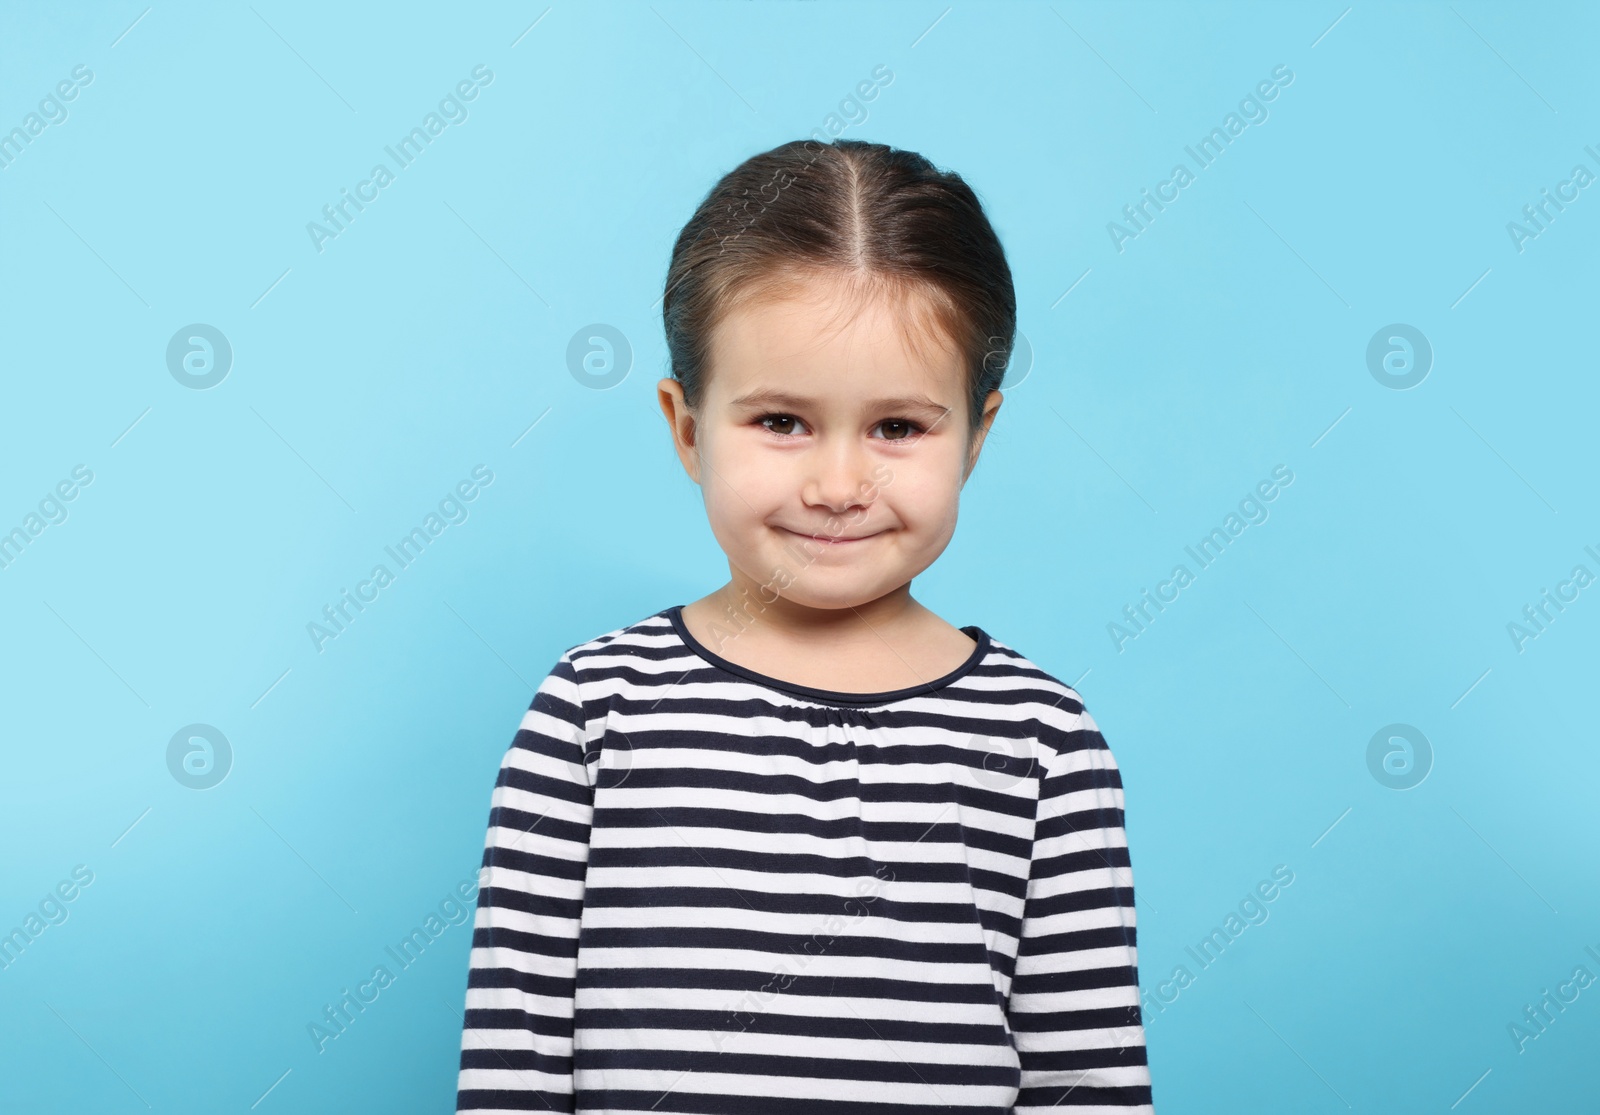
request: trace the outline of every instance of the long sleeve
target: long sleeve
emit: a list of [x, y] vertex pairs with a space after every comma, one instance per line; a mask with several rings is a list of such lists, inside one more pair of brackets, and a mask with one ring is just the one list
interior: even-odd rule
[[470, 958], [456, 1110], [460, 1112], [574, 1112], [573, 1015], [579, 935], [594, 797], [585, 761], [586, 719], [577, 674], [564, 653], [537, 691], [503, 759], [492, 795]]
[[1059, 1115], [1060, 1111], [1153, 1112], [1138, 983], [1133, 881], [1124, 828], [1122, 783], [1114, 758], [1086, 709], [1075, 715], [1067, 731], [1051, 731], [1041, 748], [1042, 769], [1032, 859], [1017, 960], [1007, 1008], [1021, 1067], [1020, 1089], [1013, 1110], [1016, 1115]]

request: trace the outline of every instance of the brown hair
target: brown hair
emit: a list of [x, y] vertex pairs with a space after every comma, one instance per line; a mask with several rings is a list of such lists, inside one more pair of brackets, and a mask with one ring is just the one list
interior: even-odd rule
[[827, 145], [813, 140], [794, 140], [747, 159], [714, 185], [679, 234], [669, 264], [662, 313], [673, 378], [681, 383], [688, 408], [697, 410], [703, 398], [713, 331], [728, 312], [738, 306], [787, 294], [810, 278], [844, 281], [859, 295], [888, 294], [905, 308], [911, 343], [937, 329], [961, 354], [967, 375], [969, 438], [976, 433], [985, 398], [1002, 382], [1015, 334], [1015, 297], [1011, 274], [1001, 245], [974, 192], [958, 174], [939, 170], [920, 154], [862, 140], [838, 139]]

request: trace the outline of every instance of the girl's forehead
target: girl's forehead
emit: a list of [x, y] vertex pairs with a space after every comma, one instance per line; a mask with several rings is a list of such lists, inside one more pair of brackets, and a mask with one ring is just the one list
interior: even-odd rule
[[782, 388], [759, 386], [740, 392], [729, 400], [729, 407], [737, 412], [837, 410], [892, 411], [899, 417], [915, 417], [932, 424], [951, 414], [956, 401], [931, 396], [914, 383], [857, 382], [844, 391], [815, 392], [806, 385], [794, 383]]
[[847, 348], [840, 357], [830, 350], [813, 349], [790, 352], [730, 347], [722, 359], [713, 360], [709, 380], [710, 398], [729, 406], [864, 406], [891, 399], [921, 398], [935, 408], [956, 408], [965, 388], [962, 364], [952, 356], [928, 362], [910, 357], [897, 345]]
[[884, 290], [858, 290], [832, 283], [750, 300], [728, 312], [713, 331], [711, 348], [712, 384], [722, 383], [730, 393], [756, 381], [795, 376], [848, 383], [870, 380], [913, 381], [925, 388], [961, 386], [964, 359], [923, 296]]

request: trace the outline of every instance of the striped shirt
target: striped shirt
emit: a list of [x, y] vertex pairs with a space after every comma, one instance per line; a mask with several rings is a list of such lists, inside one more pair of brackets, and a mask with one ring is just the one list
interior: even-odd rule
[[1153, 1111], [1137, 980], [1134, 897], [1118, 766], [1076, 692], [976, 626], [962, 628], [977, 644], [962, 666], [924, 685], [882, 693], [840, 693], [773, 679], [720, 657], [687, 631], [678, 605], [565, 651], [538, 689], [507, 750], [493, 791], [470, 957], [457, 1112], [650, 1112], [656, 1115], [878, 1115], [936, 1110], [999, 1115]]

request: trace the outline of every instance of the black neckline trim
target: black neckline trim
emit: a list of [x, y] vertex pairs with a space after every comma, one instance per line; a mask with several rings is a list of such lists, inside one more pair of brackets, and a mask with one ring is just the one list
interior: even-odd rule
[[959, 629], [977, 642], [966, 660], [952, 671], [930, 682], [896, 690], [871, 693], [852, 693], [815, 688], [765, 675], [725, 659], [705, 646], [688, 631], [681, 614], [684, 605], [680, 604], [665, 609], [659, 614], [668, 618], [677, 635], [691, 651], [715, 667], [757, 684], [787, 693], [830, 704], [858, 707], [881, 705], [916, 696], [924, 696], [943, 688], [969, 673], [984, 659], [992, 645], [989, 635], [976, 625], [965, 626]]

